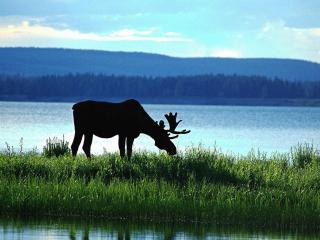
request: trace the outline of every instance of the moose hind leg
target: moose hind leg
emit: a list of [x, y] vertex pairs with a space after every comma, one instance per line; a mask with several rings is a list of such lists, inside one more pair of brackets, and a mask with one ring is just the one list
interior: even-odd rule
[[82, 139], [83, 134], [78, 131], [75, 131], [75, 133], [73, 141], [71, 147], [73, 157], [74, 156], [76, 156], [78, 149]]
[[119, 146], [120, 154], [121, 158], [124, 158], [125, 156], [125, 147], [126, 137], [122, 135], [119, 135], [118, 146]]
[[127, 140], [127, 153], [128, 159], [130, 159], [132, 155], [132, 148], [134, 140], [134, 138], [132, 137], [128, 137]]
[[87, 157], [87, 158], [91, 158], [91, 154], [90, 152], [93, 136], [93, 134], [85, 134], [84, 143], [82, 149], [83, 147], [83, 150], [85, 153]]

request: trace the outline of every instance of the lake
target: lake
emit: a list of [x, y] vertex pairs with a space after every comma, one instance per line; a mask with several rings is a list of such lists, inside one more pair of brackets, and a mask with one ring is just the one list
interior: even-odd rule
[[236, 228], [229, 226], [228, 228], [220, 226], [192, 223], [179, 223], [161, 222], [163, 223], [149, 222], [109, 221], [86, 221], [58, 219], [10, 219], [0, 219], [0, 239], [8, 240], [15, 239], [37, 240], [44, 239], [56, 240], [75, 239], [91, 240], [100, 239], [132, 239], [136, 240], [147, 239], [166, 239], [170, 240], [197, 239], [215, 240], [238, 239], [318, 239], [318, 235], [315, 233], [300, 232], [296, 230], [288, 231], [278, 231], [267, 229], [257, 229], [249, 227], [245, 228], [240, 226]]
[[[259, 150], [270, 153], [275, 152], [288, 152], [292, 146], [302, 143], [313, 143], [316, 147], [320, 147], [320, 108], [306, 107], [293, 107], [229, 106], [183, 105], [146, 105], [144, 107], [154, 120], [164, 119], [164, 114], [171, 111], [178, 112], [178, 118], [183, 120], [178, 129], [191, 129], [191, 133], [187, 135], [182, 135], [177, 139], [173, 140], [177, 145], [178, 149], [182, 150], [187, 147], [196, 147], [200, 145], [209, 148], [216, 146], [225, 152], [245, 154], [252, 149]], [[34, 148], [41, 152], [47, 138], [52, 137], [64, 138], [71, 144], [74, 132], [72, 112], [72, 103], [11, 102], [0, 102], [0, 150], [6, 149], [6, 143], [18, 150], [21, 137], [23, 140], [23, 150], [30, 150]], [[92, 147], [92, 153], [97, 154], [107, 151], [118, 151], [117, 138], [105, 139], [94, 137]], [[158, 151], [150, 137], [142, 135], [134, 143], [134, 150], [143, 150]]]

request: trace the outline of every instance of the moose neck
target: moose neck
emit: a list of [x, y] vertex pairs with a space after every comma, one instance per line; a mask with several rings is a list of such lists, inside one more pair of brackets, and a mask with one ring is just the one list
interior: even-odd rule
[[143, 125], [142, 133], [143, 133], [149, 136], [155, 140], [160, 136], [162, 130], [157, 124], [157, 123], [152, 120], [147, 122]]

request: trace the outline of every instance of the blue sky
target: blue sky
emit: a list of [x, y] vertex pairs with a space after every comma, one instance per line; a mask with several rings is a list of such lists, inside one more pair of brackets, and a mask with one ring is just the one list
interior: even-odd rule
[[150, 0], [92, 0], [88, 1], [82, 0], [0, 0], [0, 46], [62, 47], [67, 48], [95, 49], [117, 51], [130, 51], [149, 52], [184, 57], [262, 57], [290, 58], [303, 59], [320, 63], [320, 0], [264, 0], [172, 0], [162, 1]]

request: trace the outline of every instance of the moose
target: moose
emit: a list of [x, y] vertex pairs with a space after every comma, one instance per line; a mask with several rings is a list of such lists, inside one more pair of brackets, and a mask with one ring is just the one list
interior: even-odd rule
[[94, 135], [103, 138], [110, 138], [116, 135], [119, 135], [118, 143], [121, 157], [125, 157], [125, 143], [127, 146], [127, 156], [129, 160], [131, 158], [134, 139], [138, 137], [141, 133], [149, 136], [155, 140], [155, 146], [162, 150], [166, 150], [169, 155], [176, 155], [176, 147], [171, 140], [178, 137], [181, 134], [186, 134], [191, 132], [188, 130], [176, 131], [176, 128], [182, 120], [177, 121], [177, 113], [173, 114], [171, 112], [165, 116], [169, 124], [169, 129], [165, 129], [165, 125], [163, 119], [158, 123], [151, 118], [137, 100], [130, 99], [123, 102], [116, 103], [92, 101], [90, 100], [77, 103], [72, 106], [73, 113], [75, 133], [71, 148], [73, 156], [76, 156], [80, 144], [83, 136], [84, 136], [83, 150], [88, 158], [92, 157], [90, 152], [93, 136]]

